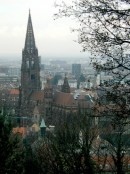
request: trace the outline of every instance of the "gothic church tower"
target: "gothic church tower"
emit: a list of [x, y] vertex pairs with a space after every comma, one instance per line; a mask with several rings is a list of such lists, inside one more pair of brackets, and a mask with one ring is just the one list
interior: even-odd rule
[[29, 96], [34, 92], [39, 91], [41, 89], [40, 82], [40, 63], [38, 54], [38, 50], [35, 43], [35, 39], [33, 29], [31, 17], [30, 10], [29, 13], [27, 28], [26, 36], [24, 50], [23, 48], [22, 54], [22, 58], [21, 75], [21, 93], [23, 102], [25, 102], [25, 100], [29, 100]]

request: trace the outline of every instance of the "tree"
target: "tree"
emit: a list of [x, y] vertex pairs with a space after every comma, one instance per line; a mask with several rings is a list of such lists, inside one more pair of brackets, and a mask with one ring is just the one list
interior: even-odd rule
[[92, 118], [86, 113], [83, 114], [79, 113], [78, 114], [70, 113], [68, 116], [65, 114], [63, 119], [56, 128], [56, 130], [52, 133], [54, 134], [50, 134], [43, 140], [39, 140], [41, 141], [37, 142], [35, 147], [33, 150], [33, 152], [37, 161], [38, 166], [41, 168], [41, 173], [55, 173], [59, 174], [62, 173], [64, 174], [71, 173], [69, 174], [78, 173], [76, 174], [85, 173], [95, 174], [96, 165], [94, 161], [92, 159], [90, 154], [92, 149], [92, 145], [94, 141], [97, 136], [97, 128], [91, 125], [90, 127], [90, 123]]
[[[82, 45], [84, 51], [91, 51], [93, 64], [96, 69], [106, 70], [117, 75], [120, 80], [129, 75], [129, 71], [125, 71], [125, 75], [123, 70], [130, 70], [130, 62], [126, 54], [130, 47], [130, 39], [129, 35], [130, 31], [130, 2], [127, 0], [115, 0], [111, 1], [107, 0], [76, 0], [72, 2], [72, 5], [68, 5], [64, 2], [58, 6], [59, 8], [59, 13], [55, 14], [55, 17], [64, 17], [62, 16], [69, 17], [74, 16], [76, 20], [78, 20], [80, 24], [80, 28], [75, 31], [79, 31], [79, 38], [78, 42]], [[103, 63], [100, 61], [103, 60]]]
[[0, 173], [4, 174], [7, 173], [13, 173], [15, 174], [22, 173], [20, 174], [24, 173], [25, 154], [25, 150], [23, 144], [22, 145], [22, 140], [20, 136], [12, 133], [12, 127], [11, 122], [5, 114], [5, 112], [0, 114], [0, 155], [1, 160], [0, 165]]
[[[106, 71], [113, 76], [113, 83], [104, 83], [100, 89], [100, 91], [105, 91], [105, 96], [99, 98], [97, 102], [98, 106], [100, 109], [99, 115], [100, 119], [105, 118], [108, 125], [108, 119], [112, 130], [110, 133], [112, 135], [116, 130], [116, 145], [113, 144], [111, 138], [109, 138], [109, 142], [112, 146], [115, 151], [112, 155], [113, 160], [118, 174], [125, 173], [123, 169], [123, 160], [125, 155], [122, 153], [126, 147], [126, 140], [123, 138], [129, 128], [129, 112], [130, 114], [129, 104], [127, 103], [129, 95], [129, 86], [130, 64], [130, 56], [128, 52], [130, 48], [130, 35], [129, 37], [130, 29], [130, 1], [126, 0], [115, 0], [111, 1], [107, 0], [76, 0], [72, 2], [72, 5], [68, 5], [63, 2], [59, 6], [59, 12], [54, 16], [59, 17], [69, 17], [73, 16], [79, 21], [80, 25], [79, 29], [75, 30], [79, 32], [79, 38], [78, 42], [82, 45], [84, 51], [91, 51], [91, 61], [94, 67], [98, 72], [102, 71]], [[121, 84], [123, 80], [127, 82], [127, 87]], [[101, 103], [105, 101], [107, 103]], [[103, 130], [103, 128], [100, 129]], [[128, 138], [128, 132], [127, 135]]]
[[98, 150], [99, 154], [98, 155], [100, 160], [103, 157], [105, 159], [106, 163], [111, 165], [111, 170], [117, 171], [118, 174], [122, 174], [126, 172], [128, 169], [129, 148], [130, 144], [129, 139], [129, 129], [130, 131], [129, 122], [129, 114], [130, 112], [128, 107], [125, 102], [125, 97], [123, 94], [123, 87], [121, 87], [121, 90], [117, 89], [114, 95], [114, 91], [113, 91], [106, 94], [106, 99], [108, 99], [104, 101], [104, 96], [101, 96], [99, 100], [101, 101], [97, 103], [97, 107], [96, 105], [98, 112], [97, 111], [97, 116], [99, 119], [99, 128], [100, 132], [99, 134], [102, 140], [108, 141], [107, 142], [107, 143], [104, 147], [105, 153], [103, 152], [104, 153], [100, 152], [103, 150]]

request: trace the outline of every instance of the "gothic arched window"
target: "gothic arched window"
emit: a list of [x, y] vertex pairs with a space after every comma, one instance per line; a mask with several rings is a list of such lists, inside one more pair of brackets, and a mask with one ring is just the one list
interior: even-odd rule
[[31, 61], [31, 68], [34, 68], [34, 61]]
[[26, 64], [27, 68], [29, 68], [29, 61], [27, 61]]

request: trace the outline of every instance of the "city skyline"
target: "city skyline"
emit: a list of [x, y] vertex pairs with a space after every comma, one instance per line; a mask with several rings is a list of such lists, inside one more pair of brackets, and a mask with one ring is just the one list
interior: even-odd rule
[[[35, 34], [36, 45], [39, 49], [39, 55], [43, 58], [70, 58], [68, 57], [75, 58], [83, 58], [88, 57], [88, 53], [82, 53], [82, 48], [78, 43], [73, 41], [78, 39], [78, 33], [71, 33], [71, 28], [77, 27], [77, 24], [73, 20], [64, 18], [60, 19], [54, 20], [54, 14], [59, 10], [54, 7], [55, 2], [60, 4], [61, 0], [48, 0], [47, 2], [43, 2], [43, 0], [31, 1], [33, 0], [1, 0], [0, 5], [1, 3], [0, 10], [0, 35], [1, 41], [0, 58], [4, 57], [9, 59], [13, 57], [16, 58], [21, 59], [21, 52], [24, 47], [24, 43], [26, 32], [26, 28], [29, 10], [30, 8], [31, 13], [33, 26]], [[70, 2], [70, 0], [65, 0], [66, 2]]]

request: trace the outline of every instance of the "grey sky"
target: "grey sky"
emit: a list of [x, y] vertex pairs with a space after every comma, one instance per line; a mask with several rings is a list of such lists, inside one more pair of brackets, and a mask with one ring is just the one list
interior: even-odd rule
[[[70, 28], [74, 28], [76, 25], [74, 21], [69, 19], [61, 18], [63, 19], [54, 20], [53, 14], [58, 10], [54, 6], [54, 0], [0, 0], [0, 56], [5, 56], [3, 57], [10, 56], [16, 56], [21, 59], [21, 53], [24, 46], [26, 30], [28, 17], [28, 12], [30, 7], [36, 43], [39, 51], [39, 55], [45, 58], [48, 57], [85, 57], [87, 53], [81, 53], [82, 48], [79, 44], [73, 41], [77, 39], [77, 34], [72, 33]], [[64, 0], [69, 2], [72, 0]], [[58, 3], [62, 0], [57, 0]]]

